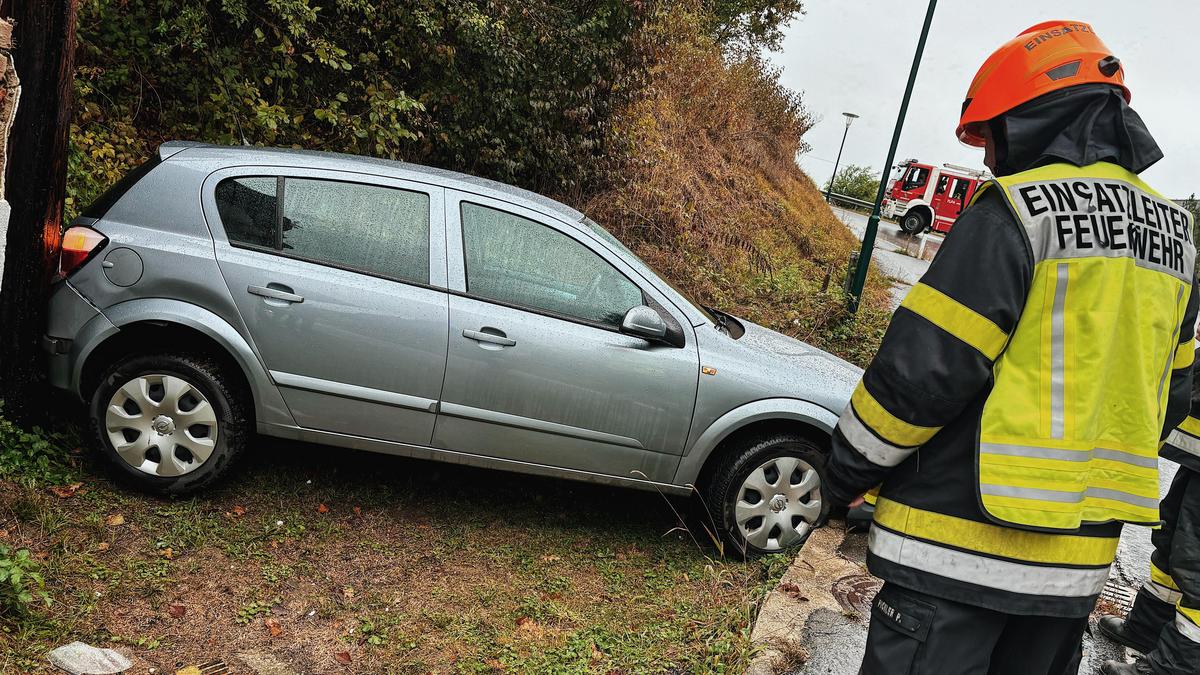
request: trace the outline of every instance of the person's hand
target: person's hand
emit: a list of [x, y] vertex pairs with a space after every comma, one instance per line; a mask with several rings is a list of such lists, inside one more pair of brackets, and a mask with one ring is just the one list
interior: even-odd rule
[[848, 508], [852, 509], [857, 507], [863, 505], [865, 501], [865, 494], [859, 496], [853, 500], [849, 503]]

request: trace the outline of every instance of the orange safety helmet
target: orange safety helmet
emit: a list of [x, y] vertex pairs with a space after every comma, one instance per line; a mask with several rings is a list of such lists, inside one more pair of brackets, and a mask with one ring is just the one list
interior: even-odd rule
[[1132, 95], [1124, 83], [1124, 73], [1120, 62], [1104, 44], [1088, 23], [1058, 20], [1043, 22], [1027, 29], [991, 54], [978, 71], [969, 87], [956, 133], [959, 139], [968, 145], [983, 146], [985, 142], [979, 131], [978, 126], [1026, 102], [1050, 92], [1085, 83], [1103, 83], [1120, 87], [1128, 103]]

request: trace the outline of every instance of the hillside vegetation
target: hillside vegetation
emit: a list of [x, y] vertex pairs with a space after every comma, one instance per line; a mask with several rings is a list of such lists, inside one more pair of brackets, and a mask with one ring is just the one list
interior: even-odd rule
[[846, 314], [840, 287], [854, 239], [826, 207], [812, 181], [794, 163], [814, 118], [757, 54], [779, 42], [781, 26], [801, 8], [799, 0], [692, 0], [680, 3], [551, 0], [517, 3], [434, 0], [398, 3], [339, 0], [319, 9], [306, 0], [253, 3], [243, 0], [83, 0], [80, 11], [76, 118], [72, 138], [69, 212], [81, 207], [164, 140], [178, 138], [304, 147], [408, 160], [490, 177], [556, 196], [610, 229], [675, 284], [704, 302], [813, 343], [861, 363], [873, 353], [885, 323], [882, 284], [873, 279], [858, 319]]
[[850, 253], [859, 243], [827, 207], [812, 180], [796, 167], [795, 156], [807, 149], [802, 137], [814, 123], [797, 94], [779, 85], [776, 73], [754, 54], [732, 59], [719, 42], [701, 33], [696, 15], [670, 13], [647, 30], [653, 56], [646, 93], [621, 110], [614, 125], [621, 147], [620, 181], [577, 204], [586, 214], [607, 227], [673, 282], [707, 303], [862, 363], [873, 354], [886, 323], [882, 284], [876, 279], [868, 287], [864, 307], [856, 319], [847, 314], [841, 285]]

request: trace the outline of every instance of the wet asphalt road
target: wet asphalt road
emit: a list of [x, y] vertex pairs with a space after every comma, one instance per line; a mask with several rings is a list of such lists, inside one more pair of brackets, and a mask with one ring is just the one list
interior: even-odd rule
[[[892, 295], [893, 307], [898, 307], [904, 296], [912, 286], [917, 282], [928, 267], [929, 261], [915, 257], [919, 250], [919, 240], [900, 232], [896, 224], [880, 220], [872, 258], [872, 265], [885, 275], [893, 279]], [[834, 212], [845, 225], [861, 240], [865, 233], [868, 217], [864, 214], [832, 206]], [[937, 250], [943, 240], [940, 235], [928, 234], [926, 238], [926, 258], [931, 257]]]

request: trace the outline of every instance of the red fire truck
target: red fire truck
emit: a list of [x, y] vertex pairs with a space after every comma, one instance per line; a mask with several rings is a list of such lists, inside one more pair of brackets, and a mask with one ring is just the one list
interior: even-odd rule
[[948, 232], [959, 214], [974, 194], [981, 183], [992, 177], [986, 172], [949, 164], [939, 167], [910, 158], [896, 167], [898, 174], [891, 182], [881, 206], [883, 215], [898, 220], [901, 230], [910, 234], [917, 234], [931, 229], [938, 232]]

